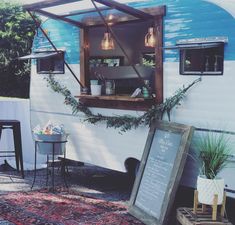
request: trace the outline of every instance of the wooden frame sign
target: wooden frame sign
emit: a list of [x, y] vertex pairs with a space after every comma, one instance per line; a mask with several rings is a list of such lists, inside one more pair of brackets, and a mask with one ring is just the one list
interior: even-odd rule
[[130, 200], [129, 212], [134, 216], [143, 222], [148, 225], [162, 225], [166, 224], [170, 209], [174, 201], [175, 194], [181, 177], [192, 137], [194, 129], [193, 127], [170, 122], [156, 121], [151, 127], [148, 136], [145, 147], [140, 166], [133, 188]]

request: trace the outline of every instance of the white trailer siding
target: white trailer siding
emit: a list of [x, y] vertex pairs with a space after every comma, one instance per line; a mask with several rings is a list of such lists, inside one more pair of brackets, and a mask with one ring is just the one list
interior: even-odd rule
[[[55, 123], [63, 123], [69, 134], [68, 143], [66, 144], [67, 148], [67, 157], [71, 159], [94, 164], [100, 166], [120, 171], [126, 171], [124, 165], [125, 160], [130, 157], [141, 159], [141, 158], [148, 132], [148, 128], [144, 127], [129, 131], [121, 134], [120, 131], [112, 128], [107, 129], [105, 124], [93, 125], [83, 121], [85, 118], [82, 113], [75, 116], [71, 114], [71, 107], [64, 105], [64, 98], [59, 94], [54, 92], [48, 87], [43, 75], [32, 73], [31, 86], [33, 91], [31, 93], [31, 126], [34, 127], [38, 124], [41, 125], [45, 125], [49, 120]], [[73, 90], [74, 95], [79, 95], [79, 89], [78, 85], [70, 85], [72, 84], [76, 84], [75, 78], [71, 83], [71, 75], [56, 75], [56, 80], [60, 81], [60, 83], [65, 85], [71, 90]], [[119, 115], [125, 114], [140, 115], [141, 112], [137, 112], [122, 110], [117, 110], [97, 109], [93, 108], [91, 111], [108, 115], [118, 114]], [[35, 70], [35, 66], [33, 66], [31, 71]]]
[[[201, 128], [235, 131], [235, 113], [234, 94], [233, 96], [235, 79], [234, 73], [235, 65], [235, 20], [233, 16], [223, 8], [213, 3], [200, 0], [195, 1], [185, 0], [178, 1], [164, 0], [152, 0], [139, 3], [132, 3], [131, 5], [137, 8], [154, 6], [159, 5], [166, 5], [167, 11], [164, 21], [164, 47], [174, 46], [177, 40], [193, 38], [201, 38], [219, 36], [224, 36], [228, 37], [228, 42], [225, 46], [224, 74], [220, 76], [203, 76], [201, 81], [188, 91], [183, 102], [172, 111], [171, 116], [172, 121], [186, 124]], [[43, 125], [49, 120], [54, 122], [63, 123], [70, 134], [67, 146], [68, 158], [90, 163], [120, 171], [125, 171], [124, 162], [129, 156], [140, 160], [143, 152], [148, 132], [148, 127], [143, 127], [120, 134], [119, 131], [112, 128], [106, 128], [105, 124], [91, 125], [82, 121], [84, 118], [82, 114], [75, 116], [71, 115], [71, 109], [64, 104], [64, 98], [59, 94], [54, 92], [48, 87], [46, 81], [42, 78], [46, 75], [40, 75], [36, 73], [35, 64], [32, 64], [32, 71], [30, 97], [31, 101], [31, 112], [32, 128], [38, 124]], [[57, 48], [61, 48], [66, 51], [65, 56], [67, 61], [79, 79], [79, 30], [65, 23], [48, 20], [43, 26], [49, 30], [49, 36]], [[164, 98], [172, 96], [174, 92], [183, 86], [189, 84], [199, 76], [184, 76], [179, 74], [179, 55], [178, 50], [164, 50]], [[188, 159], [182, 182], [189, 186], [195, 186], [195, 179], [198, 172], [194, 160]], [[68, 70], [66, 69], [65, 73], [54, 77], [71, 90], [72, 94], [79, 95], [79, 86]], [[142, 113], [128, 110], [98, 109], [93, 108], [93, 112], [99, 112], [106, 115], [124, 114], [138, 115]], [[235, 182], [230, 177], [233, 172], [234, 175], [234, 169], [228, 169], [226, 172], [226, 181], [230, 189], [235, 190]], [[34, 45], [34, 49], [48, 47], [49, 43], [36, 36]], [[233, 140], [235, 136], [231, 136]]]

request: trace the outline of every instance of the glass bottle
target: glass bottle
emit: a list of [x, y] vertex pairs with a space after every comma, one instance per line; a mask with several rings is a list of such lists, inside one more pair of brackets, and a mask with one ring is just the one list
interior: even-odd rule
[[150, 87], [149, 86], [149, 80], [144, 80], [144, 82], [145, 86], [143, 86], [142, 91], [143, 97], [145, 98], [149, 98], [150, 94], [149, 91]]
[[205, 71], [209, 71], [209, 56], [206, 56], [205, 70]]
[[215, 56], [215, 60], [214, 67], [214, 71], [218, 71], [219, 67], [218, 69], [218, 57], [220, 56], [216, 55]]

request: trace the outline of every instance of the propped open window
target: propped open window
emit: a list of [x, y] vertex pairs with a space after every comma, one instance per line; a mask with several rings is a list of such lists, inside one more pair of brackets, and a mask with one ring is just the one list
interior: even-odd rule
[[60, 51], [61, 52], [53, 52], [57, 54], [53, 55], [49, 56], [51, 57], [37, 58], [37, 73], [42, 74], [49, 74], [47, 73], [56, 74], [64, 74], [64, 52]]
[[[80, 9], [78, 2], [83, 3], [81, 7], [85, 6], [84, 1], [73, 0], [76, 4], [59, 0], [60, 1], [48, 1], [33, 4], [25, 5], [25, 7], [33, 18], [32, 11], [57, 20], [61, 20], [80, 28], [80, 77], [79, 80], [66, 61], [64, 63], [81, 87], [81, 95], [77, 96], [79, 100], [88, 106], [97, 107], [126, 109], [145, 110], [152, 106], [155, 103], [162, 103], [163, 99], [163, 54], [162, 50], [163, 32], [163, 18], [166, 12], [166, 6], [159, 6], [148, 8], [137, 9], [128, 4], [123, 4], [118, 1], [102, 0], [93, 0], [91, 7]], [[37, 59], [37, 73], [63, 73], [63, 64], [59, 64], [60, 60], [57, 55], [46, 59]], [[100, 62], [99, 66], [108, 67], [101, 73], [96, 71], [92, 74], [90, 63], [92, 58], [99, 56], [111, 59], [117, 56], [122, 56], [124, 63], [118, 63], [111, 60]], [[151, 74], [149, 77], [145, 68], [143, 74], [139, 72], [139, 67], [146, 67], [150, 65], [143, 65], [140, 56], [144, 52], [155, 54], [156, 67], [147, 68], [147, 72], [151, 70]], [[104, 84], [98, 96], [91, 93], [93, 79], [98, 83]], [[111, 35], [112, 41], [116, 46], [115, 48], [105, 47], [105, 40], [109, 40]], [[56, 47], [38, 23], [37, 25], [56, 51]], [[112, 92], [106, 91], [106, 87], [111, 83], [114, 84]], [[66, 6], [70, 6], [74, 5], [68, 11]], [[54, 10], [49, 9], [57, 9], [58, 6], [62, 11]], [[140, 25], [144, 27], [140, 32]], [[93, 65], [92, 69], [100, 69], [99, 67], [95, 68]], [[65, 12], [61, 12], [66, 9]]]
[[55, 74], [64, 74], [64, 52], [62, 51], [38, 51], [25, 56], [19, 57], [20, 60], [36, 59], [37, 67], [37, 73], [42, 74], [46, 74], [50, 73]]
[[207, 42], [204, 40], [205, 42], [192, 43], [184, 41], [179, 43], [177, 47], [179, 48], [180, 52], [180, 74], [185, 75], [221, 75], [223, 74], [224, 54], [224, 41], [218, 41], [218, 40]]

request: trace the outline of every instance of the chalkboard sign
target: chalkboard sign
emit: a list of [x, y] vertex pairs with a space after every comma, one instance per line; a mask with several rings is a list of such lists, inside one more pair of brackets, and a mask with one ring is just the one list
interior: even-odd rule
[[141, 162], [139, 171], [135, 181], [130, 201], [129, 212], [146, 224], [151, 225], [161, 225], [166, 224], [168, 214], [174, 199], [176, 190], [179, 183], [187, 155], [193, 132], [193, 127], [180, 124], [160, 121], [157, 121], [151, 126], [145, 147], [144, 153]]

